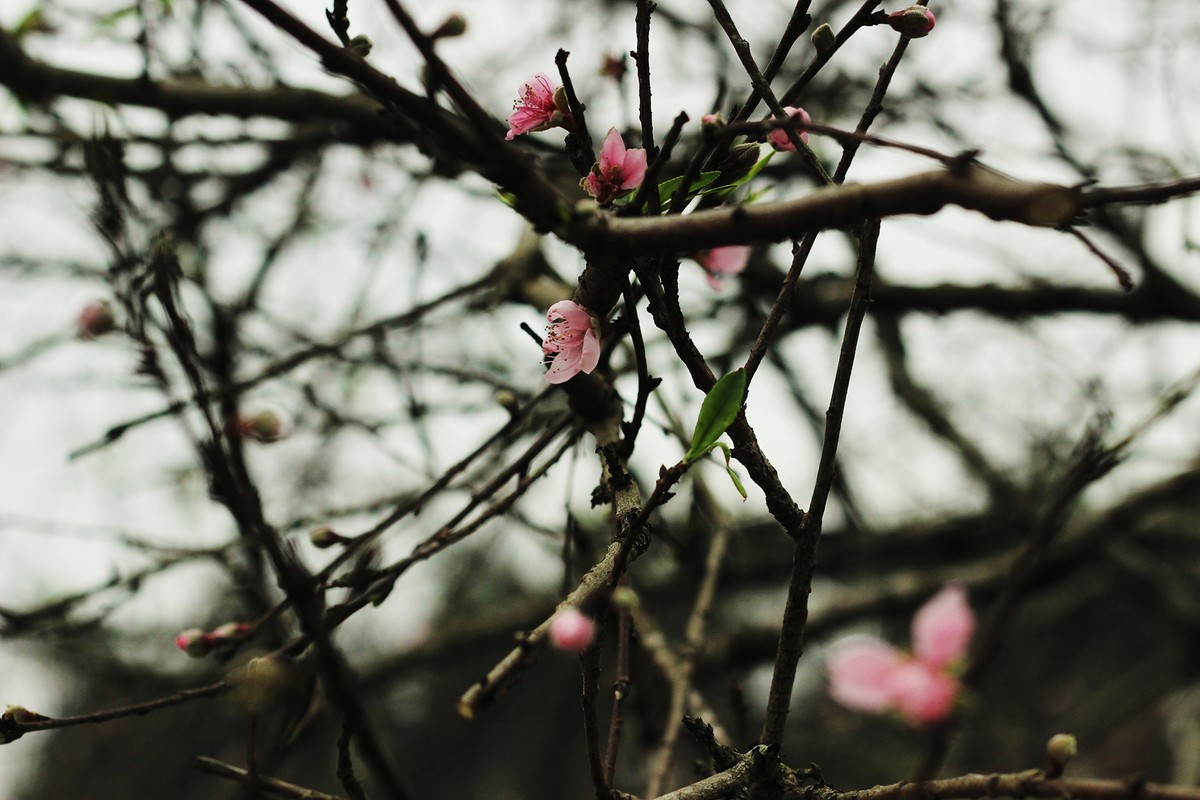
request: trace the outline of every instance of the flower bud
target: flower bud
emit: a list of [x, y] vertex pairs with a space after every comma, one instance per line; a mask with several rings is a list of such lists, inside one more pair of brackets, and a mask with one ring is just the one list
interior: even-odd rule
[[902, 11], [894, 12], [888, 15], [887, 22], [894, 30], [909, 38], [922, 38], [932, 31], [936, 22], [933, 12], [924, 6], [914, 5]]
[[340, 535], [329, 526], [321, 526], [312, 530], [309, 535], [310, 541], [314, 546], [320, 549], [326, 549], [345, 542], [345, 538]]
[[520, 409], [520, 400], [514, 392], [508, 389], [501, 389], [496, 391], [493, 397], [494, 401], [511, 415], [516, 415]]
[[233, 685], [232, 697], [234, 701], [250, 714], [259, 714], [280, 702], [297, 684], [299, 677], [298, 669], [285, 659], [275, 656], [265, 656], [252, 659], [243, 666], [230, 674], [230, 680]]
[[21, 724], [43, 721], [47, 721], [52, 718], [33, 712], [22, 706], [9, 704], [3, 714], [3, 718]]
[[568, 606], [558, 611], [550, 622], [549, 637], [552, 645], [556, 648], [565, 652], [580, 653], [587, 649], [595, 636], [595, 623], [576, 608]]
[[49, 717], [31, 711], [19, 705], [8, 705], [5, 711], [0, 716], [0, 746], [18, 740], [25, 732], [17, 729], [17, 725], [49, 720]]
[[733, 183], [746, 175], [759, 161], [760, 148], [757, 143], [743, 143], [731, 147], [728, 154], [719, 166], [720, 174], [712, 185], [721, 186]]
[[373, 48], [373, 43], [367, 36], [359, 34], [353, 37], [349, 43], [349, 48], [351, 52], [361, 58], [365, 58], [369, 55]]
[[607, 77], [616, 82], [620, 82], [626, 74], [628, 68], [623, 54], [614, 55], [610, 53], [606, 53], [603, 58], [599, 71], [601, 75]]
[[811, 35], [811, 40], [816, 50], [819, 54], [823, 54], [831, 50], [836, 45], [836, 37], [831, 27], [828, 23], [824, 23], [814, 29]]
[[430, 34], [430, 39], [434, 40], [461, 36], [466, 32], [468, 27], [466, 19], [461, 14], [455, 13], [448, 17], [434, 32]]
[[1047, 777], [1056, 777], [1061, 775], [1067, 763], [1077, 755], [1077, 741], [1075, 735], [1059, 733], [1053, 736], [1047, 741], [1046, 752], [1049, 762]]
[[232, 638], [239, 637], [249, 631], [251, 626], [245, 623], [237, 623], [232, 622], [221, 625], [208, 634], [211, 643], [216, 644]]
[[705, 127], [719, 128], [727, 124], [719, 112], [717, 113], [704, 114], [701, 118], [701, 122], [702, 128]]
[[202, 658], [210, 652], [212, 643], [208, 635], [202, 630], [194, 628], [181, 632], [174, 640], [175, 646], [192, 658]]
[[239, 416], [237, 424], [237, 431], [243, 438], [266, 444], [280, 441], [287, 436], [286, 427], [279, 414], [271, 410], [263, 410], [249, 416]]
[[566, 118], [570, 118], [570, 106], [568, 97], [564, 86], [558, 86], [554, 91], [552, 98], [555, 109], [563, 115], [563, 119], [559, 119], [553, 123], [557, 126], [563, 126]]
[[111, 304], [106, 300], [98, 300], [88, 304], [80, 311], [77, 322], [78, 334], [80, 338], [89, 339], [97, 338], [112, 331], [116, 328], [116, 320]]

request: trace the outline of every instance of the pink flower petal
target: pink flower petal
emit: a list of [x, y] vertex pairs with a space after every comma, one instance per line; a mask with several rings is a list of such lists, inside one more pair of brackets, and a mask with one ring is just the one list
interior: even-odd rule
[[711, 272], [733, 275], [741, 273], [747, 265], [751, 248], [747, 246], [724, 246], [710, 249], [701, 253], [697, 259], [705, 269]]
[[585, 374], [589, 374], [597, 367], [601, 351], [599, 339], [591, 328], [584, 335], [581, 352], [580, 367], [580, 371]]
[[940, 669], [966, 655], [974, 631], [975, 619], [968, 602], [965, 588], [957, 583], [945, 587], [922, 606], [915, 615], [912, 624], [912, 637], [916, 657], [934, 669]]
[[557, 353], [545, 375], [545, 379], [548, 383], [557, 385], [568, 381], [581, 371], [582, 348], [561, 351]]
[[894, 694], [892, 676], [904, 659], [897, 650], [881, 640], [871, 636], [853, 636], [834, 645], [827, 661], [827, 672], [830, 682], [829, 690], [832, 698], [840, 704], [850, 709], [872, 713], [880, 713], [892, 707]]
[[614, 128], [610, 128], [606, 135], [601, 149], [599, 162], [601, 174], [606, 174], [615, 168], [619, 169], [623, 165], [626, 154], [626, 148], [619, 132]]
[[569, 300], [558, 301], [547, 311], [547, 319], [551, 322], [557, 319], [563, 319], [571, 329], [580, 330], [585, 330], [591, 327], [591, 316], [588, 311], [578, 304]]
[[622, 179], [619, 185], [619, 190], [624, 191], [635, 189], [642, 183], [647, 167], [647, 155], [644, 149], [633, 149], [627, 151], [624, 155], [621, 171]]
[[907, 660], [890, 673], [890, 682], [894, 707], [909, 722], [922, 725], [936, 724], [945, 720], [952, 713], [960, 685], [957, 680], [919, 660]]

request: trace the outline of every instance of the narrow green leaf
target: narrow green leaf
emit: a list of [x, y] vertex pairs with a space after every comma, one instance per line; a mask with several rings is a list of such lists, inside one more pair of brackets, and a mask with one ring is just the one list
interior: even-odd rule
[[516, 209], [516, 196], [511, 193], [499, 190], [497, 190], [496, 194], [501, 201], [510, 207]]
[[757, 161], [746, 174], [734, 181], [717, 186], [710, 186], [698, 193], [702, 195], [715, 194], [724, 196], [735, 190], [739, 187], [747, 183], [759, 174], [766, 166], [774, 156], [776, 151], [773, 150], [765, 156]]
[[727, 474], [728, 474], [735, 487], [745, 501], [748, 497], [747, 492], [738, 475], [732, 468], [731, 463], [731, 456], [730, 449], [719, 441], [715, 446], [721, 448], [725, 458]]
[[[660, 205], [666, 205], [682, 183], [683, 176], [678, 176], [658, 184], [659, 199]], [[720, 176], [720, 171], [708, 171], [700, 173], [690, 186], [688, 190], [689, 197], [710, 183]]]
[[684, 456], [684, 463], [692, 463], [709, 451], [736, 418], [744, 400], [746, 388], [746, 377], [744, 369], [739, 368], [723, 377], [715, 384], [706, 397], [701, 408], [688, 452]]

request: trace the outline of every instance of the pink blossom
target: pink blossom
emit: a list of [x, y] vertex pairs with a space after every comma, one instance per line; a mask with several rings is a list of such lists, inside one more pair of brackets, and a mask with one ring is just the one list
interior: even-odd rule
[[963, 586], [950, 585], [926, 602], [915, 615], [912, 626], [915, 653], [908, 656], [874, 636], [855, 636], [834, 645], [827, 663], [831, 697], [846, 708], [875, 714], [894, 711], [910, 724], [927, 725], [939, 723], [952, 713], [961, 685], [951, 669], [965, 656], [974, 628], [974, 620]]
[[882, 713], [893, 706], [892, 676], [904, 658], [899, 651], [876, 637], [863, 635], [851, 637], [835, 645], [828, 659], [827, 668], [830, 680], [830, 693], [834, 700], [848, 708], [869, 713]]
[[720, 290], [723, 286], [723, 276], [740, 274], [745, 268], [749, 258], [750, 246], [734, 246], [715, 247], [708, 250], [697, 251], [688, 256], [693, 259], [706, 271], [709, 285], [715, 290]]
[[[792, 143], [786, 130], [777, 128], [770, 131], [767, 136], [767, 141], [778, 151], [786, 151], [795, 152], [796, 148]], [[801, 123], [807, 123], [812, 121], [810, 115], [802, 108], [786, 106], [782, 109], [788, 113], [790, 119], [794, 120], [799, 119]], [[797, 129], [800, 140], [806, 144], [809, 140], [809, 134], [801, 128]]]
[[965, 655], [974, 631], [974, 616], [967, 601], [966, 589], [956, 583], [947, 586], [923, 605], [914, 616], [911, 629], [914, 651], [919, 659], [932, 667], [941, 668], [960, 659]]
[[889, 677], [889, 682], [893, 706], [905, 720], [913, 724], [922, 725], [937, 724], [951, 715], [960, 686], [959, 680], [919, 659], [906, 659], [895, 668]]
[[566, 652], [579, 653], [587, 649], [595, 635], [595, 622], [575, 608], [568, 606], [558, 611], [551, 620], [549, 632], [550, 641], [555, 648]]
[[937, 23], [934, 13], [924, 6], [914, 5], [904, 10], [895, 12], [888, 15], [887, 22], [894, 30], [909, 38], [920, 38], [929, 34]]
[[512, 140], [516, 135], [559, 127], [571, 128], [573, 123], [562, 87], [553, 85], [545, 74], [537, 73], [521, 86], [519, 98], [514, 104], [514, 110], [508, 120], [510, 128], [506, 135], [506, 140]]
[[550, 360], [550, 366], [544, 377], [550, 384], [559, 384], [565, 382], [580, 372], [590, 374], [598, 364], [600, 352], [600, 342], [596, 323], [587, 309], [572, 301], [563, 300], [553, 305], [547, 313], [547, 334], [543, 344], [544, 357]]
[[591, 171], [581, 183], [586, 192], [595, 198], [598, 203], [606, 204], [615, 198], [629, 193], [640, 185], [646, 172], [647, 158], [645, 149], [627, 149], [619, 132], [614, 128], [610, 128], [601, 149], [599, 162], [593, 166]]

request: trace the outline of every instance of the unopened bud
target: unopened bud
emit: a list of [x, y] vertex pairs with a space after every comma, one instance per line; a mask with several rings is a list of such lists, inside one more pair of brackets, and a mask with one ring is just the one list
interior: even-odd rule
[[22, 706], [9, 704], [3, 714], [4, 719], [23, 724], [43, 721], [47, 721], [52, 718], [32, 711]]
[[759, 161], [760, 148], [757, 143], [743, 143], [731, 147], [728, 154], [719, 166], [720, 174], [713, 185], [718, 186], [733, 183], [747, 174]]
[[921, 38], [930, 33], [935, 26], [936, 20], [933, 12], [924, 6], [914, 5], [902, 11], [894, 12], [888, 15], [887, 22], [894, 30], [909, 38]]
[[[557, 111], [565, 117], [570, 116], [570, 106], [568, 97], [564, 86], [558, 86], [555, 90], [553, 96], [553, 102]], [[556, 120], [552, 120], [553, 125], [558, 126], [562, 125], [562, 118]]]
[[813, 30], [811, 36], [811, 40], [814, 47], [819, 54], [823, 54], [833, 49], [836, 43], [836, 37], [831, 26], [827, 23], [823, 23]]
[[22, 724], [49, 720], [49, 717], [31, 711], [19, 705], [8, 705], [5, 711], [0, 716], [0, 745], [10, 743], [17, 740], [23, 735], [24, 731], [18, 730], [16, 726]]
[[373, 42], [366, 36], [361, 34], [353, 37], [349, 43], [349, 48], [351, 52], [361, 58], [365, 58], [369, 55], [373, 48]]
[[90, 339], [97, 338], [112, 331], [116, 328], [116, 320], [111, 304], [106, 300], [98, 300], [88, 304], [80, 311], [77, 322], [77, 327], [79, 338]]
[[627, 71], [627, 66], [624, 55], [605, 54], [601, 63], [600, 74], [613, 80], [618, 82], [622, 80]]
[[701, 118], [701, 122], [702, 128], [707, 127], [719, 128], [725, 125], [725, 121], [719, 112], [717, 113], [704, 114]]
[[569, 606], [562, 609], [556, 613], [550, 623], [549, 636], [551, 644], [557, 649], [567, 652], [580, 653], [587, 649], [595, 636], [595, 624], [592, 620], [577, 609]]
[[244, 438], [265, 444], [279, 441], [287, 436], [286, 427], [279, 414], [270, 410], [263, 410], [252, 415], [239, 417], [237, 425], [237, 432]]
[[208, 636], [213, 643], [217, 643], [232, 638], [239, 637], [249, 631], [251, 626], [245, 623], [237, 623], [231, 622], [222, 625], [214, 629]]
[[515, 393], [508, 389], [499, 389], [493, 396], [494, 401], [511, 415], [515, 415], [520, 410], [520, 403], [519, 399]]
[[631, 609], [637, 607], [639, 603], [639, 599], [635, 590], [627, 586], [616, 588], [612, 595], [612, 601], [615, 606], [621, 609]]
[[234, 701], [250, 714], [259, 714], [278, 703], [298, 683], [298, 672], [294, 665], [277, 656], [266, 656], [252, 659], [239, 669], [230, 674], [230, 680], [234, 686], [232, 696]]
[[1077, 741], [1075, 735], [1059, 733], [1053, 736], [1047, 741], [1046, 752], [1049, 762], [1047, 773], [1048, 777], [1056, 777], [1061, 775], [1067, 763], [1077, 755]]
[[203, 658], [211, 649], [211, 642], [207, 634], [202, 630], [194, 628], [181, 632], [174, 640], [175, 646], [192, 658]]
[[430, 38], [435, 40], [440, 39], [457, 37], [463, 35], [467, 30], [467, 20], [460, 14], [454, 13], [447, 18], [434, 32], [430, 34]]
[[309, 535], [310, 541], [314, 546], [320, 549], [326, 549], [345, 542], [345, 538], [340, 535], [329, 526], [321, 526], [312, 530]]

